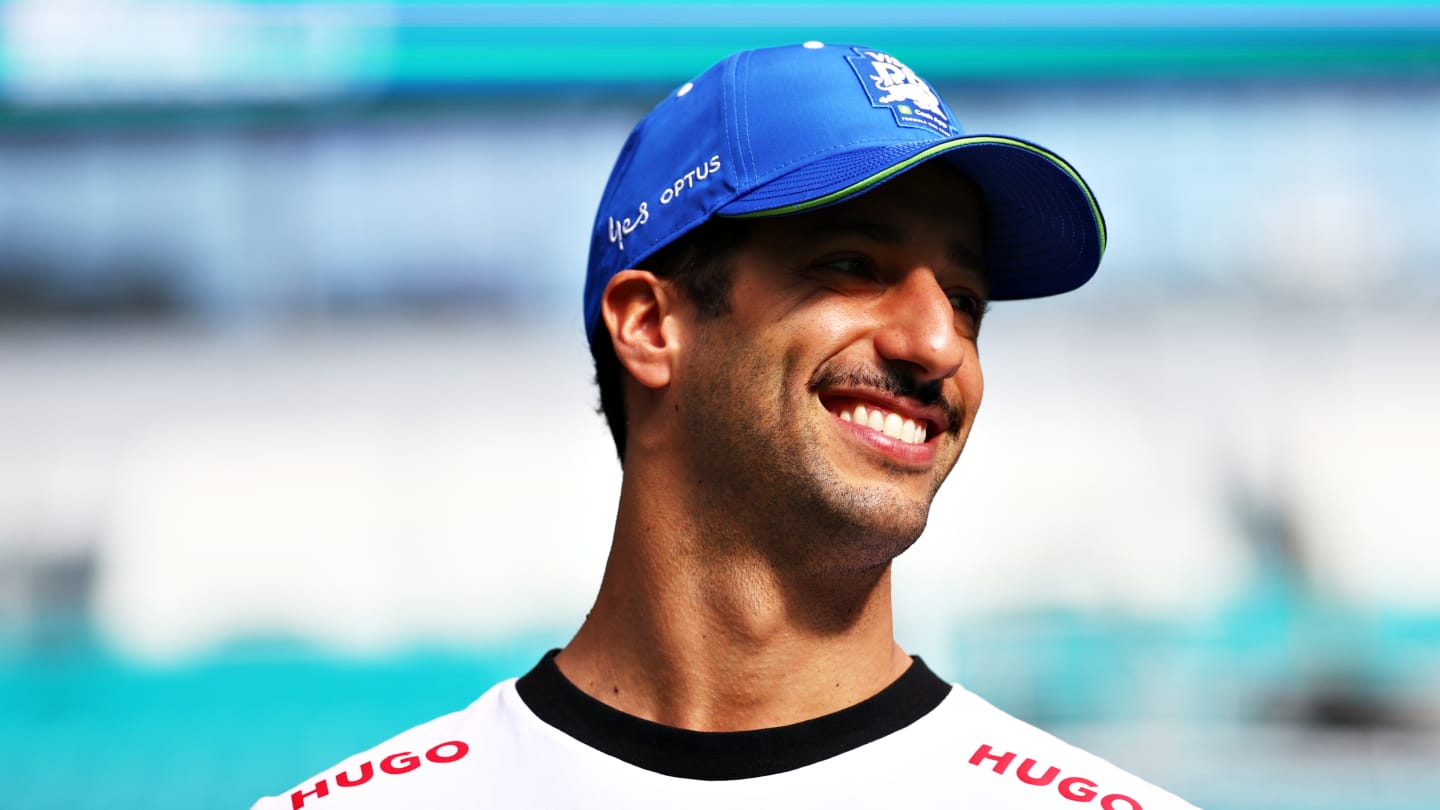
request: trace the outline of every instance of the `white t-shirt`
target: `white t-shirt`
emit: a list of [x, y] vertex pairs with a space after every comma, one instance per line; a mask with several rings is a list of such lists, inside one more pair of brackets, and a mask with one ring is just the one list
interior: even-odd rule
[[526, 676], [497, 684], [467, 708], [417, 726], [306, 781], [286, 793], [258, 801], [251, 810], [337, 810], [505, 808], [665, 810], [786, 808], [975, 808], [979, 810], [1194, 810], [1192, 805], [999, 710], [960, 687], [943, 682], [918, 659], [896, 683], [866, 701], [825, 717], [781, 728], [729, 733], [694, 732], [655, 724], [614, 710], [573, 687], [554, 665], [552, 651]]

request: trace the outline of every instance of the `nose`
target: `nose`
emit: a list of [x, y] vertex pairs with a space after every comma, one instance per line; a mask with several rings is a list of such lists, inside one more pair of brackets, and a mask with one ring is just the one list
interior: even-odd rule
[[882, 320], [874, 335], [875, 347], [884, 359], [913, 366], [922, 380], [944, 379], [954, 375], [961, 368], [965, 355], [964, 337], [948, 295], [938, 282], [933, 272], [921, 267], [910, 272], [886, 291], [879, 314]]

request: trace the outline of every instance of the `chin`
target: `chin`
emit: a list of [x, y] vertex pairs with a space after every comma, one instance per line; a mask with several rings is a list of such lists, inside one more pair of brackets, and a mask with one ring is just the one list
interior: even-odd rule
[[831, 501], [826, 516], [817, 522], [823, 531], [816, 533], [824, 537], [823, 556], [832, 557], [831, 564], [852, 568], [870, 568], [885, 565], [909, 548], [922, 534], [928, 521], [929, 498], [919, 499], [904, 496], [887, 487], [853, 488], [842, 498]]

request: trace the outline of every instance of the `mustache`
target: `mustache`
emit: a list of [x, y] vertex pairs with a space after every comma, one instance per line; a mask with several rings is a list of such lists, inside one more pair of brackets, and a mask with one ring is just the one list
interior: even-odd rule
[[842, 387], [847, 388], [868, 388], [881, 391], [893, 396], [911, 399], [927, 407], [935, 406], [943, 410], [945, 421], [944, 429], [949, 433], [957, 435], [963, 422], [964, 409], [943, 397], [943, 380], [919, 381], [914, 374], [896, 366], [885, 366], [881, 368], [837, 368], [826, 366], [816, 371], [807, 384], [808, 389], [812, 394], [826, 388]]

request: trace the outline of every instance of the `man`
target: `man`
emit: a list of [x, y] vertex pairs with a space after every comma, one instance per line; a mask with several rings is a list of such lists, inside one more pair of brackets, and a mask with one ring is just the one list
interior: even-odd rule
[[989, 300], [1045, 296], [1078, 288], [1096, 271], [1106, 240], [1101, 211], [1078, 173], [1045, 149], [1007, 136], [962, 136], [952, 113], [914, 72], [887, 54], [864, 48], [808, 44], [734, 54], [676, 91], [635, 128], [617, 160], [597, 215], [585, 293], [585, 315], [605, 411], [625, 470], [611, 553], [595, 605], [570, 644], [521, 678], [497, 685], [464, 710], [426, 723], [256, 806], [260, 808], [876, 807], [1068, 808], [1080, 803], [1116, 810], [1190, 807], [1169, 794], [999, 711], [959, 687], [947, 684], [895, 643], [892, 630], [890, 562], [923, 532], [932, 498], [956, 461], [974, 423], [983, 388], [975, 342]]

